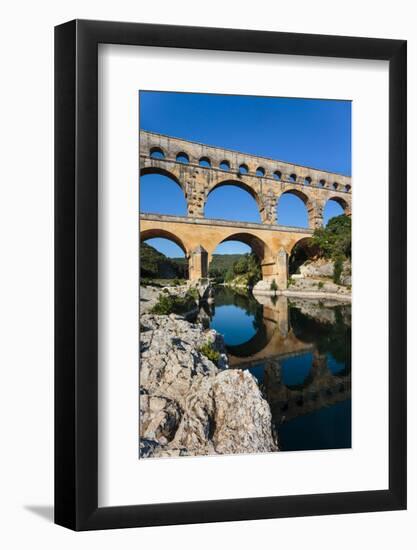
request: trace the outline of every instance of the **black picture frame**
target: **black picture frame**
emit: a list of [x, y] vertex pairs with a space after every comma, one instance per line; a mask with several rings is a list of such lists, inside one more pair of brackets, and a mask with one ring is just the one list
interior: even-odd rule
[[[85, 530], [332, 514], [406, 509], [406, 40], [394, 40], [241, 30], [79, 20], [75, 20], [55, 27], [55, 523], [76, 530]], [[295, 55], [382, 60], [389, 61], [389, 403], [389, 488], [385, 490], [237, 499], [112, 507], [98, 507], [98, 313], [98, 45], [104, 43]]]

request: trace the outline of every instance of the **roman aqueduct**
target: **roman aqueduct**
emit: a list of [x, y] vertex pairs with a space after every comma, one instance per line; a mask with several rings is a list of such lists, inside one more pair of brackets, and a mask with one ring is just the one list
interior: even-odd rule
[[[224, 241], [237, 240], [248, 244], [261, 260], [263, 280], [268, 281], [275, 279], [280, 289], [286, 288], [288, 276], [288, 259], [294, 246], [303, 239], [310, 238], [313, 230], [323, 224], [323, 210], [328, 200], [335, 200], [342, 208], [346, 215], [351, 215], [351, 178], [342, 175], [198, 143], [146, 131], [140, 131], [140, 175], [159, 174], [169, 177], [182, 189], [187, 203], [187, 216], [174, 216], [155, 214], [140, 214], [140, 241], [156, 237], [168, 238], [180, 246], [189, 262], [189, 278], [193, 280], [207, 277], [209, 264], [216, 247]], [[204, 208], [209, 195], [216, 189], [225, 185], [234, 185], [247, 191], [256, 201], [260, 215], [261, 223], [250, 223], [208, 219], [204, 218]], [[280, 225], [276, 215], [279, 198], [286, 193], [296, 195], [305, 203], [308, 214], [309, 229], [302, 229]]]

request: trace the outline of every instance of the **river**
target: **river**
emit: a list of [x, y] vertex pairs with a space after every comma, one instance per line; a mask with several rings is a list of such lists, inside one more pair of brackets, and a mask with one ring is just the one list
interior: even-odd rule
[[225, 287], [217, 287], [214, 305], [205, 307], [206, 319], [209, 325], [224, 336], [231, 368], [249, 369], [256, 378], [271, 409], [274, 427], [277, 433], [280, 449], [284, 451], [351, 448], [351, 306], [336, 303], [283, 297], [254, 297], [251, 293], [238, 292]]

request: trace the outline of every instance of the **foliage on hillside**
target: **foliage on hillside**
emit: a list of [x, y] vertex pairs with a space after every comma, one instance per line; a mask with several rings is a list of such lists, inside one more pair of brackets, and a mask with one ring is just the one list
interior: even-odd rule
[[253, 253], [243, 255], [229, 267], [224, 277], [225, 282], [238, 284], [251, 287], [255, 285], [262, 277], [260, 263], [258, 257]]
[[320, 258], [324, 258], [334, 262], [334, 272], [333, 279], [335, 283], [339, 284], [345, 260], [351, 259], [351, 218], [345, 215], [335, 217], [331, 218], [325, 228], [316, 228], [311, 239], [305, 239], [294, 247], [290, 258], [289, 267], [289, 274], [298, 273], [299, 267], [309, 260], [314, 260]]
[[[229, 282], [238, 278], [239, 284], [253, 286], [257, 281], [261, 279], [261, 271], [258, 258], [254, 253], [248, 254], [213, 254], [212, 260], [209, 267], [209, 277], [216, 280]], [[185, 266], [185, 258], [172, 258], [171, 261], [181, 266]]]
[[312, 244], [318, 247], [318, 255], [324, 257], [334, 259], [339, 256], [341, 256], [345, 259], [351, 257], [351, 218], [345, 215], [341, 215], [330, 219], [326, 226], [327, 227], [315, 229], [312, 239]]
[[[214, 254], [209, 269], [209, 276], [220, 281], [232, 281], [239, 277], [239, 284], [252, 286], [261, 279], [261, 270], [258, 258], [254, 253], [248, 254]], [[151, 246], [146, 243], [141, 243], [140, 256], [141, 276], [142, 280], [147, 279], [181, 279], [187, 277], [187, 264], [185, 258], [168, 258]]]
[[181, 264], [173, 259], [167, 257], [153, 247], [146, 243], [141, 243], [140, 250], [140, 258], [141, 278], [186, 278], [186, 265], [185, 261]]
[[241, 259], [243, 255], [241, 254], [214, 254], [211, 261], [209, 269], [209, 276], [215, 278], [224, 280], [225, 277], [228, 270], [232, 268], [233, 264]]

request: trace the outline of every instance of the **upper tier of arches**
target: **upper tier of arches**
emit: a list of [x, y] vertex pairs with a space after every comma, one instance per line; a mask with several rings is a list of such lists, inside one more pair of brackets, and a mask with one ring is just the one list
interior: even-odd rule
[[[193, 150], [194, 144], [184, 141], [174, 147], [174, 140], [169, 142], [169, 148], [162, 145], [151, 145], [140, 151], [142, 156], [157, 160], [168, 160], [212, 170], [220, 170], [226, 172], [234, 172], [240, 175], [246, 175], [262, 179], [269, 179], [282, 182], [286, 182], [304, 186], [312, 186], [322, 189], [334, 190], [343, 193], [351, 193], [351, 180], [345, 176], [323, 172], [305, 167], [297, 166], [267, 159], [263, 163], [261, 158], [238, 154], [239, 161], [236, 157], [237, 153], [218, 149], [223, 153], [219, 155], [217, 149], [207, 147], [208, 151], [203, 150], [204, 145], [200, 147], [200, 154], [196, 154]], [[209, 150], [214, 150], [211, 156]], [[189, 143], [189, 150], [187, 150], [187, 143]]]

